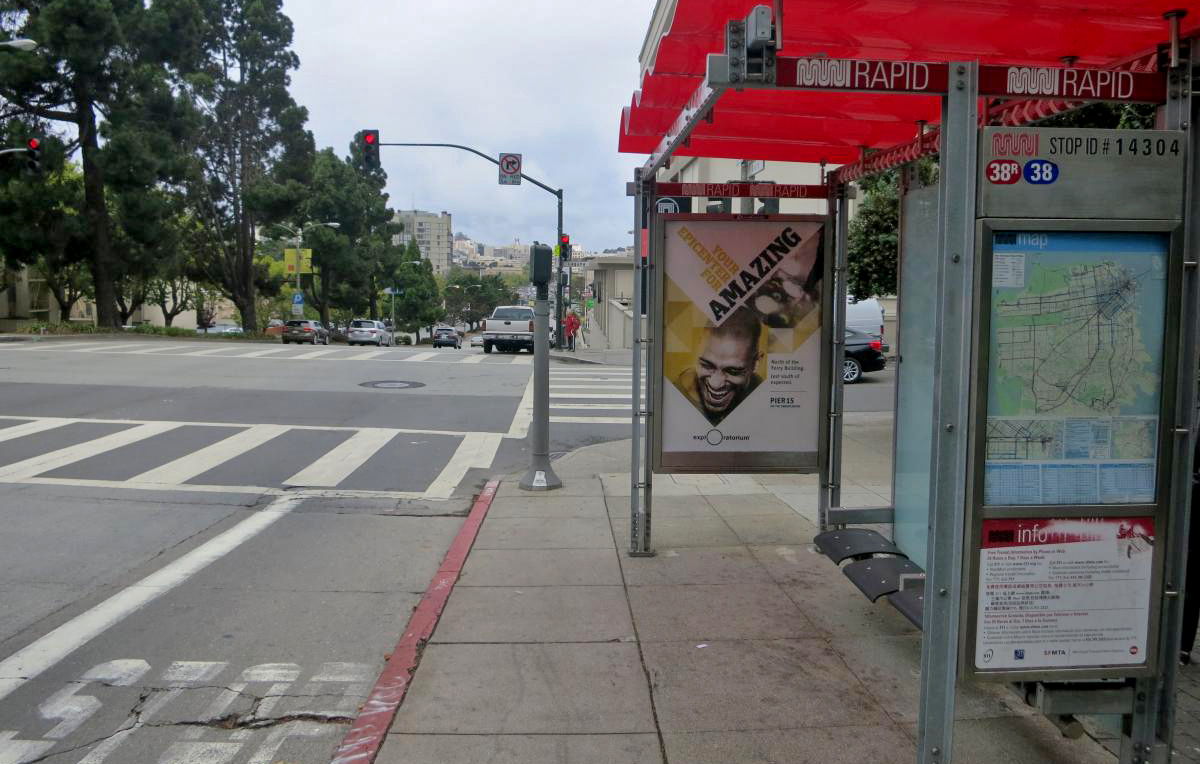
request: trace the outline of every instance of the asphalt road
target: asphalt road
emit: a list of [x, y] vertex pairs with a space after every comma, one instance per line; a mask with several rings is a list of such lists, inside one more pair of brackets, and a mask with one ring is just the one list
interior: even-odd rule
[[[526, 437], [532, 408], [531, 357], [460, 350], [315, 348], [242, 342], [109, 339], [0, 344], [0, 669], [0, 764], [46, 761], [74, 764], [255, 764], [327, 762], [469, 509], [471, 497], [487, 478], [528, 464]], [[629, 436], [629, 368], [553, 364], [551, 380], [552, 452], [565, 452], [585, 444]], [[889, 371], [847, 389], [848, 410], [891, 403]]]

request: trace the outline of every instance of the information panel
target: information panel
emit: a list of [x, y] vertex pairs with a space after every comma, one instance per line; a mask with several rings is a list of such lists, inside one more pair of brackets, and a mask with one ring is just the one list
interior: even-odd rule
[[661, 375], [656, 389], [656, 471], [816, 471], [821, 440], [822, 322], [824, 219], [807, 216], [733, 217], [728, 215], [664, 218], [659, 346]]
[[1107, 517], [1064, 519], [985, 519], [982, 524], [979, 567], [979, 594], [976, 629], [975, 665], [978, 670], [1070, 668], [1141, 664], [1146, 662], [1155, 528], [1153, 517]]
[[993, 232], [984, 483], [984, 505], [1079, 505], [1153, 503], [1156, 497], [1158, 426], [1161, 393], [1169, 236], [1153, 233], [1040, 231]]

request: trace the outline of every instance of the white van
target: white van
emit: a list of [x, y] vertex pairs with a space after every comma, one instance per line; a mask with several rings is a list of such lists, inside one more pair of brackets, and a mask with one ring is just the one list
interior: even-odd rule
[[884, 310], [881, 304], [874, 298], [860, 300], [852, 296], [848, 296], [846, 308], [846, 326], [882, 339], [884, 332]]

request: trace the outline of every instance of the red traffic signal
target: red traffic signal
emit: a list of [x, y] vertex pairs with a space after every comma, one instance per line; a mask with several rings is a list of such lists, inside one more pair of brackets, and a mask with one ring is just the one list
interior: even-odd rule
[[565, 234], [561, 234], [560, 240], [560, 244], [565, 245], [570, 245], [570, 239], [569, 235], [564, 233]]
[[363, 161], [365, 166], [370, 169], [377, 169], [381, 167], [379, 149], [379, 130], [375, 129], [368, 129], [361, 132], [361, 146], [363, 154]]
[[30, 150], [38, 150], [40, 147], [40, 141], [36, 138], [31, 138], [27, 140], [27, 145]]
[[560, 235], [560, 256], [564, 259], [569, 259], [571, 256], [571, 247], [569, 234], [564, 233]]
[[26, 157], [26, 167], [32, 173], [36, 174], [40, 173], [42, 169], [41, 164], [42, 149], [40, 140], [36, 137], [27, 139]]

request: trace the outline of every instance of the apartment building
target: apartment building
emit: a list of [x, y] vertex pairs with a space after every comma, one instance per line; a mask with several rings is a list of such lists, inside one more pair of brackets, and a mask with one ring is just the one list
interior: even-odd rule
[[431, 262], [435, 273], [442, 274], [446, 273], [451, 269], [454, 238], [452, 230], [452, 215], [446, 211], [436, 213], [419, 210], [404, 210], [395, 212], [394, 221], [403, 224], [404, 232], [394, 237], [394, 244], [403, 245], [415, 236], [422, 257]]

